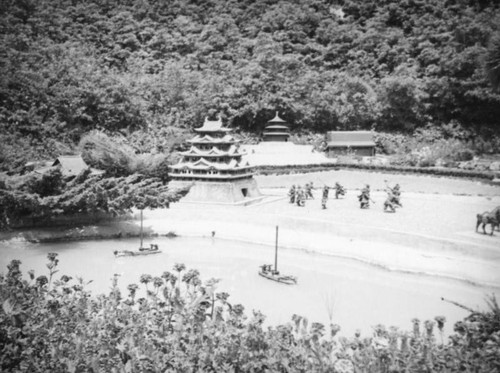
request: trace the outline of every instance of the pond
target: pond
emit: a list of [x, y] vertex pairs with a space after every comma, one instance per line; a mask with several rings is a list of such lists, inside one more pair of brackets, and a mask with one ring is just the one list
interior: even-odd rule
[[445, 328], [451, 334], [454, 323], [467, 315], [467, 311], [442, 300], [442, 297], [474, 308], [485, 309], [484, 296], [494, 293], [499, 297], [500, 289], [475, 285], [462, 281], [424, 274], [415, 274], [389, 270], [348, 259], [310, 252], [284, 248], [280, 248], [278, 268], [284, 273], [296, 275], [300, 281], [294, 286], [280, 284], [258, 276], [258, 265], [274, 262], [274, 247], [222, 239], [185, 237], [169, 238], [155, 238], [163, 253], [148, 256], [115, 258], [112, 251], [124, 249], [133, 250], [138, 246], [137, 239], [110, 240], [41, 244], [18, 242], [0, 243], [0, 272], [5, 273], [7, 264], [13, 259], [21, 259], [23, 272], [34, 269], [36, 276], [49, 273], [45, 266], [47, 252], [57, 252], [60, 260], [58, 276], [64, 274], [74, 277], [79, 276], [92, 281], [87, 287], [95, 293], [105, 293], [109, 291], [113, 274], [120, 274], [119, 284], [126, 295], [126, 285], [139, 282], [141, 274], [161, 275], [163, 271], [171, 271], [175, 263], [184, 263], [188, 269], [199, 269], [203, 281], [213, 277], [221, 279], [217, 290], [229, 292], [229, 302], [244, 304], [247, 315], [258, 309], [266, 315], [266, 325], [274, 325], [289, 322], [294, 313], [307, 317], [310, 322], [335, 323], [340, 324], [342, 334], [350, 336], [359, 328], [364, 336], [371, 335], [372, 327], [378, 324], [393, 325], [405, 330], [411, 330], [411, 319], [415, 317], [423, 321], [442, 315], [448, 319]]

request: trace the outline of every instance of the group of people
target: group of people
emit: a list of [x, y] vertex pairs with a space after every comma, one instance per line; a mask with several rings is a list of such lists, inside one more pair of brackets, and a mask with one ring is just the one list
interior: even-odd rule
[[340, 195], [345, 195], [346, 191], [344, 187], [337, 182], [336, 182], [334, 187], [330, 187], [326, 185], [323, 187], [322, 200], [322, 209], [326, 209], [326, 204], [328, 200], [329, 194], [329, 189], [334, 189], [335, 191], [335, 198], [338, 199]]
[[[297, 185], [292, 185], [288, 193], [290, 203], [303, 207], [304, 207], [307, 199], [314, 199], [313, 192], [314, 187], [312, 182], [304, 184], [304, 187]], [[386, 190], [388, 194], [387, 198], [384, 203], [384, 211], [395, 212], [397, 207], [403, 207], [400, 201], [401, 191], [398, 183], [394, 187], [390, 187], [386, 181]], [[327, 202], [329, 198], [329, 190], [331, 189], [335, 190], [335, 198], [337, 199], [346, 194], [346, 190], [340, 183], [336, 182], [335, 186], [331, 187], [325, 184], [322, 190], [322, 198], [321, 203], [322, 209], [327, 209]], [[366, 209], [370, 207], [370, 202], [374, 203], [370, 195], [370, 185], [367, 184], [361, 191], [360, 195], [357, 196], [361, 209]]]
[[[306, 183], [304, 187], [294, 185], [293, 184], [288, 193], [290, 203], [295, 203], [299, 206], [304, 207], [306, 200], [310, 199], [314, 199], [313, 191], [314, 187], [313, 181], [309, 183]], [[326, 205], [328, 198], [329, 193], [329, 189], [335, 189], [335, 198], [339, 198], [340, 195], [345, 195], [346, 191], [344, 187], [337, 182], [336, 182], [334, 187], [330, 187], [326, 185], [323, 187], [322, 200], [322, 208], [326, 210]]]
[[[386, 183], [386, 191], [388, 195], [383, 205], [384, 211], [395, 212], [397, 207], [403, 207], [400, 201], [401, 193], [399, 184], [397, 184], [392, 188]], [[363, 209], [369, 208], [371, 202], [375, 203], [370, 196], [370, 185], [366, 185], [361, 191], [361, 195], [358, 195], [358, 200], [360, 203], [360, 208]]]
[[290, 203], [295, 203], [299, 206], [304, 207], [306, 199], [314, 199], [312, 191], [314, 189], [313, 182], [304, 184], [306, 185], [303, 188], [299, 185], [295, 186], [294, 184], [290, 189], [288, 195], [290, 199], [289, 200]]

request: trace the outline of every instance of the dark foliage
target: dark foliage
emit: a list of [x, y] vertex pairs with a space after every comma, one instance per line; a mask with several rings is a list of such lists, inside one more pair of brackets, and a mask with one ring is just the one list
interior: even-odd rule
[[439, 125], [453, 121], [479, 132], [486, 129], [497, 131], [500, 112], [500, 95], [489, 84], [497, 87], [497, 38], [500, 12], [498, 2], [459, 0], [366, 1], [362, 0], [319, 1], [221, 1], [174, 0], [169, 2], [101, 0], [78, 2], [66, 0], [42, 0], [38, 1], [2, 1], [0, 9], [0, 142], [9, 144], [9, 151], [0, 151], [0, 168], [10, 169], [29, 153], [55, 155], [54, 142], [73, 145], [88, 131], [96, 129], [118, 132], [136, 142], [132, 145], [141, 152], [153, 149], [169, 151], [180, 131], [201, 125], [203, 117], [217, 113], [234, 126], [245, 131], [258, 132], [277, 109], [291, 123], [294, 131], [369, 128], [409, 131], [428, 124]]
[[332, 324], [327, 327], [294, 314], [289, 324], [263, 328], [265, 316], [255, 311], [249, 319], [242, 305], [229, 303], [229, 294], [217, 291], [217, 280], [202, 281], [197, 270], [187, 270], [183, 264], [175, 264], [172, 270], [157, 276], [143, 274], [139, 281], [142, 286], [131, 284], [127, 286], [128, 295], [121, 295], [116, 274], [109, 294], [93, 296], [85, 289], [85, 281], [66, 275], [58, 276], [58, 254], [49, 253], [48, 274], [37, 275], [30, 270], [28, 280], [23, 278], [20, 261], [14, 260], [8, 266], [8, 272], [0, 277], [0, 369], [4, 372], [265, 372], [340, 372], [345, 373], [408, 372], [495, 372], [500, 368], [500, 310], [494, 297], [489, 298], [489, 310], [482, 312], [472, 311], [470, 316], [456, 324], [448, 342], [444, 342], [443, 335], [446, 319], [442, 316], [423, 322], [413, 318], [413, 331], [401, 331], [393, 327], [375, 326], [373, 336], [363, 337], [358, 333], [352, 337], [339, 336], [340, 325]]
[[[186, 194], [189, 189], [171, 189], [158, 178], [153, 178], [138, 174], [120, 177], [92, 176], [88, 171], [84, 171], [72, 181], [64, 182], [59, 179], [58, 187], [61, 189], [61, 193], [53, 195], [47, 195], [47, 189], [33, 188], [33, 179], [29, 178], [22, 184], [18, 185], [14, 188], [6, 186], [0, 190], [0, 228], [6, 228], [25, 219], [35, 219], [39, 221], [46, 221], [49, 225], [51, 218], [67, 215], [78, 214], [108, 213], [114, 216], [118, 216], [128, 212], [133, 208], [168, 208], [170, 203], [176, 202]], [[48, 184], [52, 189], [54, 184]]]

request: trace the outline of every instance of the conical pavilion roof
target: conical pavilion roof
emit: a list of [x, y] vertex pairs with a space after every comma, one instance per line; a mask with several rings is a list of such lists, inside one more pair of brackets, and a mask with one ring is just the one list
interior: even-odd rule
[[286, 123], [286, 121], [285, 121], [279, 117], [278, 111], [276, 111], [275, 117], [267, 122], [270, 123], [276, 124], [281, 123], [279, 124], [283, 123]]

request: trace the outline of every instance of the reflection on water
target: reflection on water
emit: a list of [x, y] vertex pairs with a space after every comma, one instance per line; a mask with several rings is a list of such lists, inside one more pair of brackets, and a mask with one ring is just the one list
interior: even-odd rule
[[59, 253], [59, 275], [66, 274], [94, 281], [87, 287], [98, 294], [109, 291], [113, 274], [120, 274], [120, 285], [126, 295], [126, 286], [131, 283], [139, 283], [139, 275], [147, 273], [158, 277], [165, 271], [172, 271], [174, 263], [184, 263], [189, 268], [199, 269], [203, 281], [212, 277], [221, 279], [218, 290], [229, 292], [231, 302], [244, 304], [248, 315], [254, 310], [260, 310], [266, 315], [268, 324], [273, 325], [289, 322], [294, 313], [307, 317], [311, 321], [329, 323], [329, 314], [333, 323], [341, 325], [343, 334], [350, 335], [358, 328], [366, 335], [372, 331], [371, 327], [377, 324], [394, 325], [410, 331], [412, 318], [416, 317], [422, 320], [431, 319], [439, 315], [446, 315], [448, 332], [452, 332], [452, 324], [468, 314], [463, 310], [440, 299], [444, 297], [474, 308], [485, 309], [484, 295], [493, 293], [492, 289], [443, 278], [392, 272], [345, 259], [281, 248], [278, 267], [281, 271], [298, 276], [299, 282], [296, 286], [283, 285], [258, 276], [258, 266], [265, 263], [272, 263], [274, 259], [274, 247], [210, 238], [159, 238], [154, 241], [160, 245], [162, 253], [143, 257], [114, 257], [113, 250], [135, 250], [138, 245], [137, 239], [76, 242], [49, 244], [31, 244], [22, 242], [0, 243], [0, 272], [5, 273], [7, 264], [13, 259], [21, 259], [24, 272], [34, 268], [37, 276], [48, 273], [46, 255], [49, 251]]

